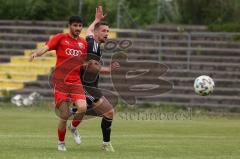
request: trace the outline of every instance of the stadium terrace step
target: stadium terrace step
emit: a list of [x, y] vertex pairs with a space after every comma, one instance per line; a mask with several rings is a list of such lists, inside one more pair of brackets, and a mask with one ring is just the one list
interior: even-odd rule
[[[216, 79], [222, 79], [229, 80], [229, 83], [235, 83], [232, 81], [236, 81], [239, 79], [240, 75], [240, 73], [236, 72], [223, 71], [219, 70], [221, 71], [211, 70], [213, 71], [207, 70], [208, 71], [200, 70], [190, 70], [184, 69], [186, 70], [174, 69], [169, 69], [167, 73], [162, 76], [164, 78], [173, 78], [177, 79], [185, 77], [191, 78], [191, 81], [187, 81], [190, 83], [191, 86], [193, 84], [193, 80], [197, 77], [201, 75], [207, 75], [211, 77], [215, 80]], [[109, 80], [107, 80], [111, 77], [108, 75], [103, 75], [99, 76], [102, 77], [99, 79], [105, 82], [109, 82]], [[47, 80], [48, 78], [48, 76], [43, 75], [38, 77], [38, 80]], [[152, 78], [154, 77], [150, 77], [148, 78]], [[182, 85], [184, 85], [183, 83]]]
[[[196, 78], [190, 78], [178, 77], [180, 78], [174, 77], [162, 77], [163, 79], [172, 83], [173, 83], [174, 87], [184, 87], [191, 88], [193, 87], [194, 79]], [[240, 81], [236, 80], [226, 79], [215, 79], [215, 85], [220, 89], [228, 89], [232, 88], [234, 90], [240, 86]], [[48, 81], [49, 77], [47, 76], [42, 76], [38, 78], [38, 81], [34, 81], [25, 83], [25, 86], [28, 88], [50, 88], [49, 82]], [[99, 86], [101, 87], [99, 88], [105, 88], [103, 89], [109, 88], [111, 91], [113, 87], [113, 85], [110, 80], [110, 78], [107, 78], [101, 77]], [[120, 87], [127, 87], [127, 84], [123, 83], [121, 83], [122, 79], [122, 78], [116, 79], [114, 85]], [[141, 78], [141, 79], [143, 82], [147, 80], [145, 79], [150, 79], [150, 81], [152, 77], [148, 77], [150, 78]], [[139, 78], [138, 80], [140, 80]]]
[[30, 73], [30, 74], [33, 73], [45, 74], [49, 73], [52, 66], [44, 65], [44, 66], [36, 64], [36, 65], [29, 63], [31, 64], [26, 65], [14, 64], [0, 64], [0, 72], [15, 72]]
[[234, 57], [238, 57], [239, 55], [239, 51], [234, 49], [235, 50], [230, 50], [228, 49], [224, 50], [218, 49], [220, 50], [206, 49], [205, 48], [201, 50], [201, 49], [196, 50], [192, 49], [189, 51], [186, 49], [181, 48], [178, 50], [174, 48], [171, 49], [165, 48], [164, 47], [162, 51], [159, 51], [160, 53], [165, 54], [182, 55], [187, 55], [188, 53], [192, 56], [193, 55], [197, 55], [212, 56], [216, 55], [214, 56], [228, 56], [234, 58]]
[[[202, 75], [207, 75], [211, 77], [215, 80], [216, 79], [223, 79], [231, 81], [229, 82], [234, 82], [239, 80], [240, 78], [240, 73], [238, 72], [230, 72], [226, 71], [226, 72], [221, 71], [217, 71], [213, 70], [214, 71], [198, 70], [200, 71], [194, 70], [183, 70], [175, 69], [171, 69], [161, 76], [161, 78], [165, 79], [169, 79], [188, 78], [194, 79], [199, 76]], [[111, 76], [109, 75], [100, 75], [100, 80], [109, 83], [110, 81]], [[147, 77], [144, 76], [144, 79], [151, 79], [149, 80], [156, 78], [156, 77], [149, 76]], [[39, 80], [42, 80], [47, 79], [44, 75], [43, 76], [39, 76]], [[115, 75], [116, 78], [122, 78], [122, 75]], [[143, 78], [142, 76], [141, 79]], [[193, 83], [192, 84], [193, 86]]]
[[116, 53], [122, 51], [128, 54], [129, 56], [132, 52], [135, 55], [141, 56], [145, 56], [147, 55], [152, 56], [150, 55], [155, 55], [156, 57], [163, 54], [182, 55], [187, 55], [188, 53], [191, 55], [195, 55], [214, 56], [224, 56], [235, 57], [240, 55], [240, 50], [238, 49], [229, 49], [221, 48], [223, 49], [213, 48], [205, 48], [193, 47], [189, 48], [185, 47], [135, 47], [135, 46], [125, 50], [120, 50], [106, 51], [102, 54], [105, 56], [111, 56], [111, 55]]
[[[153, 97], [147, 97], [149, 98], [137, 96], [137, 99], [143, 102], [150, 102], [150, 103], [154, 102], [158, 103], [165, 102], [170, 102], [177, 103], [175, 102], [185, 103], [185, 107], [186, 106], [191, 105], [197, 103], [198, 105], [198, 103], [205, 106], [209, 105], [216, 104], [224, 105], [225, 107], [229, 105], [229, 107], [235, 107], [237, 104], [239, 108], [240, 99], [239, 96], [232, 96], [216, 95], [214, 94], [210, 96], [199, 96], [195, 94], [171, 94], [171, 92], [163, 94]], [[127, 97], [136, 97], [136, 92], [121, 92]], [[187, 103], [189, 104], [186, 105], [186, 102]]]
[[42, 34], [51, 35], [59, 33], [62, 33], [63, 32], [63, 28], [49, 27], [41, 26], [43, 27], [37, 26], [12, 26], [4, 25], [0, 25], [0, 32], [3, 33], [14, 33], [31, 34]]
[[[171, 82], [174, 86], [189, 87], [193, 87], [193, 84], [196, 77], [172, 77], [162, 76], [158, 78], [160, 78], [167, 81]], [[218, 79], [214, 79], [215, 85], [216, 87], [223, 88], [239, 88], [240, 84], [240, 81], [237, 79], [228, 79], [222, 78], [224, 79], [216, 78]], [[104, 85], [111, 86], [112, 84], [112, 83], [109, 76], [101, 76], [100, 80], [105, 82], [101, 82], [99, 83], [104, 83]], [[143, 84], [146, 84], [146, 80], [147, 82], [152, 80], [154, 78], [150, 76], [148, 77], [143, 76], [143, 77], [137, 79], [138, 81], [142, 81]], [[116, 76], [115, 83], [113, 84], [121, 86], [125, 86], [126, 84], [121, 83], [122, 79], [121, 76]], [[147, 84], [151, 84], [152, 83], [147, 83]]]
[[48, 81], [49, 79], [49, 75], [38, 75], [37, 80], [40, 81]]
[[39, 42], [37, 43], [36, 44], [36, 49], [38, 49], [44, 47], [45, 43], [46, 42]]
[[208, 31], [208, 27], [207, 26], [199, 25], [183, 25], [173, 24], [169, 25], [165, 24], [156, 24], [154, 25], [149, 26], [145, 29], [147, 30], [163, 32], [184, 32], [182, 31], [191, 32], [201, 32]]
[[[216, 79], [214, 80], [215, 84], [215, 87], [233, 88], [239, 88], [240, 86], [240, 81], [237, 79], [232, 80], [230, 79]], [[190, 78], [192, 77], [186, 78], [181, 78], [171, 77], [167, 77], [164, 79], [168, 80], [174, 84], [174, 86], [191, 87], [192, 87], [194, 82], [195, 78]]]
[[11, 92], [17, 89], [18, 89], [20, 88], [10, 87], [3, 87], [5, 88], [0, 88], [0, 101], [5, 100], [3, 99], [7, 97], [5, 96], [9, 96], [11, 93]]
[[[168, 47], [166, 46], [177, 47], [188, 47], [188, 40], [176, 40], [160, 39], [162, 40], [156, 39], [148, 39], [130, 38], [117, 38], [112, 41], [120, 43], [119, 42], [127, 40], [131, 41], [133, 46], [156, 47], [163, 46]], [[204, 47], [223, 48], [240, 48], [240, 44], [239, 42], [223, 41], [202, 40], [192, 40], [191, 43], [191, 47]]]
[[36, 80], [36, 81], [27, 82], [24, 84], [25, 88], [31, 89], [29, 88], [33, 89], [37, 89], [39, 88], [46, 89], [50, 89], [51, 87], [50, 86], [50, 82], [48, 80], [44, 81], [40, 81]]
[[[214, 92], [212, 95], [215, 96], [220, 96], [218, 95], [227, 96], [240, 96], [240, 89], [238, 88], [227, 88], [215, 87]], [[192, 85], [192, 87], [179, 86], [175, 86], [169, 93], [174, 94], [184, 94], [195, 95], [194, 89]]]
[[33, 73], [29, 74], [25, 73], [13, 72], [0, 72], [0, 79], [7, 80], [36, 80], [37, 78], [37, 74], [31, 74]]
[[232, 108], [233, 106], [236, 107], [236, 105], [239, 109], [240, 105], [240, 100], [239, 96], [230, 96], [232, 97], [226, 96], [213, 96], [215, 95], [210, 96], [206, 96], [190, 95], [179, 95], [173, 94], [175, 95], [167, 94], [163, 94], [162, 96], [156, 97], [146, 98], [148, 99], [140, 98], [139, 99], [139, 100], [143, 100], [144, 99], [145, 102], [149, 101], [154, 102], [171, 102], [175, 103], [176, 102], [187, 103], [190, 105], [201, 104], [198, 106], [205, 105], [203, 106], [212, 105], [217, 105], [221, 106], [221, 105], [227, 108]]
[[[192, 89], [188, 91], [192, 93], [184, 94], [185, 93], [178, 94], [172, 93], [175, 91], [177, 91], [177, 89], [173, 90], [166, 93], [161, 94], [159, 95], [155, 95], [155, 97], [149, 97], [149, 98], [161, 101], [161, 100], [158, 99], [163, 99], [162, 101], [172, 100], [172, 101], [176, 99], [170, 99], [170, 95], [171, 96], [179, 98], [182, 97], [182, 99], [180, 101], [182, 100], [182, 102], [191, 101], [193, 97], [193, 99], [201, 100], [206, 100], [206, 99], [210, 102], [215, 99], [219, 100], [219, 101], [215, 103], [220, 103], [218, 102], [224, 103], [231, 102], [232, 99], [234, 103], [234, 104], [238, 104], [236, 102], [240, 103], [240, 98], [238, 98], [239, 93], [239, 89], [237, 90], [235, 90], [238, 94], [234, 95], [230, 94], [230, 95], [223, 94], [219, 95], [216, 95], [222, 92], [217, 92], [217, 94], [213, 93], [212, 95], [208, 96], [202, 96], [196, 95]], [[144, 97], [146, 93], [144, 92], [137, 92], [139, 93], [127, 91], [121, 93], [125, 95], [126, 96], [133, 97], [137, 95], [138, 98]], [[226, 100], [230, 100], [226, 102], [223, 101]], [[229, 89], [225, 89], [230, 91], [232, 91]], [[190, 97], [192, 98], [188, 98], [188, 96]], [[179, 89], [181, 89], [180, 86]], [[232, 92], [230, 93], [235, 93], [233, 92]]]
[[11, 56], [14, 55], [23, 55], [24, 54], [24, 50], [23, 49], [19, 49], [5, 48], [0, 48], [0, 56], [7, 55]]
[[53, 93], [52, 89], [40, 89], [42, 88], [33, 89], [23, 88], [25, 89], [21, 89], [15, 90], [14, 89], [13, 94], [17, 94], [28, 95], [32, 93], [33, 92], [37, 92], [42, 96], [45, 98], [49, 98], [49, 97], [53, 98]]
[[[217, 48], [205, 48], [193, 47], [189, 48], [183, 47], [161, 47], [160, 49], [163, 51], [186, 51], [186, 53], [189, 49], [191, 52], [191, 54], [195, 55], [195, 54], [199, 55], [203, 55], [203, 53], [205, 53], [209, 55], [211, 55], [211, 53], [215, 53], [215, 55], [219, 55], [216, 53], [227, 53], [228, 56], [229, 55], [230, 55], [234, 56], [239, 55], [240, 51], [239, 49], [227, 49], [223, 48], [225, 49]], [[220, 54], [223, 55], [227, 55], [226, 54]]]
[[[128, 52], [126, 51], [127, 56], [129, 61], [134, 60], [149, 60], [158, 61], [159, 59], [159, 62], [172, 61], [186, 62], [188, 61], [188, 57], [187, 54], [176, 54], [172, 53], [166, 54], [168, 53], [150, 54], [152, 55], [146, 54], [141, 54], [132, 52]], [[233, 58], [230, 56], [223, 56], [217, 55], [211, 54], [213, 55], [192, 55], [188, 56], [191, 58], [189, 60], [192, 62], [210, 62], [227, 63], [239, 63], [240, 61], [240, 57], [237, 57]], [[113, 54], [111, 53], [103, 53], [103, 61], [106, 60], [106, 61], [110, 59], [112, 59], [111, 58]]]
[[[228, 56], [220, 56], [212, 55], [214, 56], [209, 55], [209, 56], [196, 55], [192, 55], [192, 57], [190, 54], [190, 58], [189, 60], [192, 62], [208, 62], [225, 63], [240, 63], [240, 56], [238, 57], [233, 58]], [[164, 54], [161, 56], [161, 60], [164, 61], [180, 61], [187, 62], [188, 60], [188, 57], [185, 55], [172, 55]]]
[[[116, 39], [117, 37], [117, 31], [119, 30], [115, 29], [110, 29], [109, 33], [108, 34], [108, 39]], [[80, 35], [81, 37], [85, 37], [88, 35], [86, 34], [87, 28], [83, 28]], [[64, 32], [63, 30], [64, 33], [69, 33], [69, 29], [68, 28], [64, 28]]]
[[[189, 65], [189, 69], [196, 70], [210, 70], [215, 71], [213, 70], [220, 71], [230, 71], [232, 72], [237, 71], [235, 72], [240, 71], [240, 65], [236, 63], [226, 63], [208, 62], [190, 62]], [[162, 63], [166, 65], [170, 68], [168, 69], [187, 69], [188, 67], [187, 63], [185, 62], [181, 62], [165, 61]]]
[[[189, 70], [169, 69], [166, 73], [161, 76], [161, 77], [166, 78], [190, 78], [194, 79], [199, 76], [202, 75], [207, 75], [213, 78], [214, 79], [226, 79], [234, 81], [240, 79], [240, 73], [238, 72], [222, 71], [218, 71], [212, 70], [214, 71], [206, 70]], [[100, 79], [102, 78], [103, 80], [112, 78], [111, 77], [111, 75], [100, 75]], [[39, 75], [39, 79], [43, 79], [41, 80], [47, 79], [43, 76], [45, 75], [41, 75], [40, 77]], [[148, 76], [150, 77], [145, 77], [143, 78], [148, 78], [152, 79], [157, 77]], [[122, 77], [122, 75], [116, 75], [116, 78], [118, 78]]]
[[10, 60], [11, 56], [7, 55], [1, 55], [0, 53], [0, 63], [5, 63], [10, 62]]
[[20, 89], [24, 87], [24, 86], [23, 82], [27, 82], [27, 80], [7, 80], [9, 79], [6, 80], [0, 79], [0, 89], [11, 88], [16, 88]]
[[[44, 57], [55, 57], [56, 56], [56, 52], [54, 51], [49, 51], [42, 56]], [[24, 55], [28, 57], [29, 56], [31, 55], [33, 50], [25, 50], [24, 53]]]
[[17, 20], [0, 20], [0, 25], [15, 26], [45, 26], [58, 27], [63, 28], [67, 26], [67, 22], [65, 21], [33, 21]]
[[[215, 96], [216, 94], [216, 96], [220, 95], [225, 96], [240, 96], [240, 89], [238, 88], [230, 87], [232, 88], [224, 87], [215, 87], [213, 95]], [[169, 91], [169, 93], [174, 95], [175, 94], [184, 94], [195, 95], [194, 89], [192, 84], [192, 86], [179, 86], [175, 85], [173, 89]], [[102, 81], [102, 84], [99, 84], [99, 87], [102, 89], [106, 90], [115, 91], [113, 84], [105, 84], [104, 85]], [[126, 87], [129, 85], [123, 84], [114, 84], [118, 87]], [[128, 89], [129, 88], [126, 88], [126, 94]], [[106, 83], [106, 81], [104, 81], [104, 83]]]
[[156, 54], [154, 55], [161, 53], [169, 53], [176, 54], [185, 55], [189, 52], [192, 55], [208, 55], [212, 56], [213, 54], [219, 56], [236, 56], [240, 55], [240, 50], [238, 49], [227, 49], [209, 48], [203, 48], [193, 47], [189, 48], [185, 47], [133, 47], [128, 49], [128, 52], [132, 52], [140, 54], [140, 55], [145, 54]]
[[[132, 38], [149, 39], [154, 40], [159, 39], [159, 36], [161, 39], [170, 40], [186, 40], [190, 34], [186, 32], [158, 32], [142, 30], [119, 30], [117, 33], [117, 37], [120, 38]], [[235, 37], [240, 34], [236, 33], [225, 33], [217, 32], [219, 33], [207, 32], [191, 32], [191, 39], [194, 40], [202, 40], [221, 41], [234, 41], [234, 37]]]
[[[134, 61], [139, 60], [144, 61], [149, 60], [154, 61], [158, 61], [159, 57], [158, 57], [159, 55], [157, 54], [153, 55], [155, 54], [151, 55], [145, 54], [132, 53], [126, 52], [128, 59], [129, 60], [133, 60], [131, 61], [136, 60]], [[110, 58], [111, 60], [113, 54], [111, 53], [104, 52], [102, 56], [104, 63], [108, 61], [110, 61]]]
[[[49, 65], [54, 66], [56, 59], [55, 57], [37, 57], [32, 63], [32, 64], [37, 65], [35, 64], [42, 65]], [[11, 63], [18, 64], [28, 64], [30, 63], [29, 60], [29, 56], [19, 56], [21, 57], [16, 56], [12, 56], [11, 59]]]
[[47, 41], [49, 39], [49, 35], [41, 34], [29, 34], [13, 33], [0, 33], [0, 40], [3, 41], [3, 40], [10, 41], [10, 40], [13, 41], [37, 41], [35, 42], [42, 41]]
[[6, 48], [21, 49], [34, 49], [36, 47], [36, 43], [35, 42], [25, 41], [14, 41], [0, 40], [0, 47], [2, 48]]
[[[204, 41], [197, 40], [195, 41], [191, 41], [191, 47], [206, 48], [219, 48], [219, 49], [223, 48], [228, 49], [226, 48], [233, 49], [239, 49], [240, 47], [240, 43], [234, 42], [220, 42]], [[188, 47], [188, 43], [187, 40], [183, 41], [178, 41], [178, 42], [175, 40], [162, 40], [159, 45], [163, 47]]]
[[223, 71], [219, 71], [213, 70], [214, 71], [208, 70], [185, 70], [173, 69], [169, 69], [167, 73], [163, 76], [169, 77], [173, 77], [177, 78], [182, 77], [190, 77], [195, 78], [201, 75], [207, 75], [213, 78], [214, 79], [227, 79], [236, 80], [240, 79], [240, 73], [238, 72]]
[[[195, 71], [201, 70], [222, 71], [226, 71], [235, 72], [240, 71], [240, 66], [236, 61], [236, 63], [210, 62], [192, 61], [190, 61], [188, 65], [187, 61], [162, 61], [158, 63], [166, 65], [169, 69], [176, 69], [185, 70], [189, 68], [189, 70], [197, 70]], [[122, 69], [124, 69], [127, 71], [128, 71], [135, 67], [133, 66], [138, 66], [138, 64], [136, 64], [133, 62], [131, 64], [131, 66], [127, 67], [123, 67], [122, 65]], [[112, 60], [108, 59], [104, 59], [104, 63], [108, 63]], [[149, 66], [151, 66], [151, 62], [157, 62], [156, 60], [154, 61], [147, 61], [149, 62]], [[159, 71], [157, 67], [156, 69], [152, 69], [152, 71]], [[120, 63], [121, 65], [121, 61], [119, 61]], [[130, 59], [129, 62], [131, 62]]]

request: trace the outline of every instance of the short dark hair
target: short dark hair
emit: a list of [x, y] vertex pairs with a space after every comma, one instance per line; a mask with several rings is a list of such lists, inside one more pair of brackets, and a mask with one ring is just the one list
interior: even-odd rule
[[71, 16], [69, 19], [69, 23], [70, 25], [75, 22], [83, 24], [82, 18], [79, 16]]
[[101, 25], [106, 25], [107, 26], [109, 25], [105, 22], [99, 22], [95, 24], [94, 29], [94, 30], [98, 29]]

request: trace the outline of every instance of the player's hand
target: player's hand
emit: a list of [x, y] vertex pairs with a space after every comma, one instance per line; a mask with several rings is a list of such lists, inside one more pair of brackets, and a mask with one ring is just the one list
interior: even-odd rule
[[95, 20], [99, 22], [107, 16], [105, 15], [103, 15], [103, 10], [101, 5], [96, 8]]
[[88, 65], [88, 62], [86, 60], [81, 66], [81, 68], [86, 69]]
[[112, 62], [110, 66], [110, 70], [113, 71], [120, 68], [120, 64], [117, 62]]
[[37, 57], [37, 53], [36, 52], [32, 52], [32, 53], [29, 58], [29, 62], [32, 62], [35, 57]]

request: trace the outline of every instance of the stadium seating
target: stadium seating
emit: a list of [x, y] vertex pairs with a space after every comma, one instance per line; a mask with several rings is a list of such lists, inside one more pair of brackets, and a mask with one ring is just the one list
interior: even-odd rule
[[42, 41], [46, 41], [50, 35], [55, 33], [62, 32], [66, 24], [62, 22], [45, 22], [37, 21], [33, 22], [27, 21], [14, 21], [2, 20], [0, 23], [0, 63], [0, 75], [1, 91], [12, 90], [20, 89], [24, 87], [24, 83], [29, 81], [36, 80], [39, 74], [47, 74], [55, 62], [54, 59], [51, 59], [44, 57], [38, 59], [33, 63], [29, 63], [26, 55], [33, 49], [35, 49], [37, 42]]
[[[170, 32], [169, 29], [164, 30], [165, 26], [159, 26], [160, 33], [155, 27], [154, 32], [128, 32], [124, 31], [118, 34], [118, 38], [123, 38], [138, 39], [132, 41], [138, 48], [133, 47], [130, 51], [135, 53], [128, 57], [134, 58], [134, 56], [144, 56], [145, 59], [153, 60], [157, 60], [165, 64], [169, 67], [169, 71], [165, 76], [165, 78], [174, 83], [174, 87], [172, 91], [157, 97], [149, 98], [145, 99], [141, 98], [142, 101], [156, 102], [160, 102], [163, 104], [172, 104], [188, 106], [226, 107], [239, 107], [239, 97], [240, 93], [239, 86], [240, 86], [239, 79], [239, 62], [240, 58], [239, 43], [234, 41], [235, 37], [240, 35], [236, 33], [231, 34], [225, 33], [212, 33], [202, 29], [204, 27], [196, 27], [195, 31], [193, 25], [189, 31], [187, 26], [186, 29], [180, 29], [191, 33], [191, 46], [188, 46], [188, 33], [179, 31], [177, 26], [172, 26]], [[194, 91], [192, 86], [195, 78], [201, 75], [209, 75], [215, 80], [216, 86], [214, 94], [212, 96], [204, 97], [197, 96]], [[189, 66], [188, 63], [188, 53], [189, 55]], [[152, 26], [148, 29], [152, 31]], [[162, 37], [160, 38], [155, 36], [157, 35]]]
[[[173, 83], [174, 87], [171, 91], [158, 96], [146, 98], [138, 97], [138, 103], [144, 103], [149, 102], [154, 103], [158, 103], [166, 105], [194, 106], [234, 108], [240, 106], [240, 80], [239, 66], [240, 56], [240, 43], [234, 40], [237, 34], [219, 33], [208, 32], [205, 26], [185, 26], [163, 25], [148, 26], [145, 30], [113, 30], [112, 36], [118, 41], [129, 39], [133, 43], [132, 47], [125, 51], [128, 55], [130, 61], [138, 61], [143, 60], [159, 62], [169, 66], [168, 72], [161, 77]], [[26, 56], [30, 54], [32, 48], [41, 47], [42, 43], [38, 43], [47, 40], [49, 36], [58, 32], [62, 32], [65, 25], [63, 22], [38, 22], [32, 23], [27, 21], [23, 22], [4, 21], [0, 21], [0, 24], [5, 24], [0, 26], [0, 51], [0, 77], [1, 89], [5, 89], [14, 90], [13, 94], [19, 93], [26, 94], [36, 91], [47, 98], [52, 97], [52, 92], [48, 80], [48, 76], [50, 69], [55, 63], [54, 53], [50, 53], [46, 56], [42, 57], [30, 64], [27, 60]], [[193, 86], [194, 79], [201, 75], [209, 75], [214, 79], [216, 86], [213, 95], [205, 97], [198, 96], [194, 93]], [[114, 91], [114, 87], [111, 82], [110, 75], [102, 75], [100, 85], [101, 88]], [[110, 61], [111, 57], [116, 51], [103, 52], [103, 59], [107, 65]], [[132, 96], [136, 95], [132, 92], [126, 92], [126, 95]], [[125, 85], [120, 80], [118, 85]], [[117, 32], [117, 38], [115, 35]]]

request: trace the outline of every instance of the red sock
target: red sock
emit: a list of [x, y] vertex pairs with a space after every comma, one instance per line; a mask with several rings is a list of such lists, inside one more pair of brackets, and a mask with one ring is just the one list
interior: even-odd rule
[[63, 130], [59, 129], [58, 130], [58, 137], [60, 142], [64, 142], [65, 139], [66, 129]]
[[79, 119], [75, 119], [75, 117], [72, 121], [72, 126], [76, 128], [80, 123], [81, 121]]

